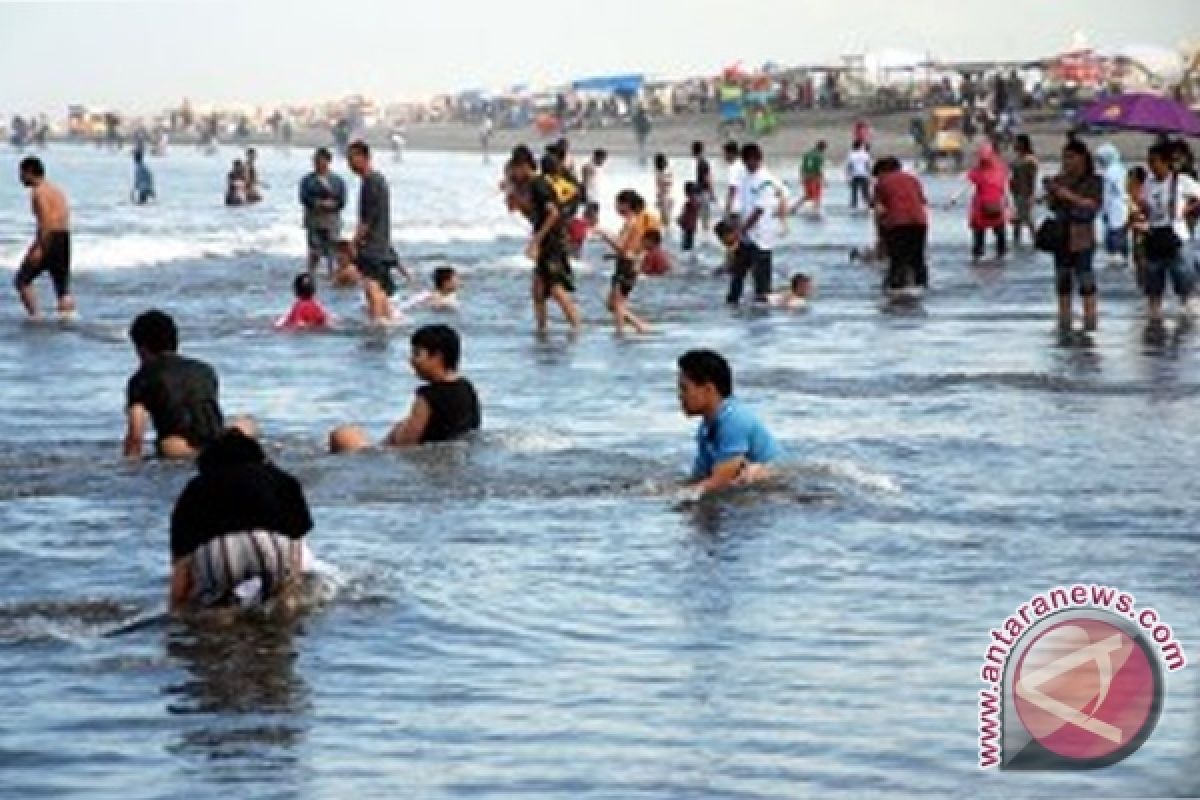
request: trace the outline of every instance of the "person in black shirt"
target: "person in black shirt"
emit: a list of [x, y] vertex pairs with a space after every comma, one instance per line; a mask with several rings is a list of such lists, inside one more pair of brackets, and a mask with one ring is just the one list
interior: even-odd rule
[[696, 171], [695, 176], [695, 182], [698, 191], [699, 211], [699, 230], [706, 231], [710, 230], [711, 207], [715, 200], [715, 195], [712, 178], [711, 166], [704, 154], [704, 144], [700, 141], [694, 141], [692, 145], [692, 154], [695, 160]]
[[[395, 425], [383, 442], [383, 446], [402, 447], [457, 439], [479, 429], [482, 421], [479, 400], [471, 383], [457, 374], [461, 348], [459, 335], [449, 326], [438, 324], [423, 326], [412, 335], [410, 364], [418, 377], [427, 383], [417, 389], [408, 416]], [[330, 433], [330, 449], [334, 454], [361, 450], [370, 446], [369, 437], [363, 429], [355, 426], [341, 426]]]
[[574, 285], [568, 254], [567, 227], [569, 220], [562, 209], [562, 201], [557, 186], [564, 186], [564, 193], [571, 188], [556, 178], [557, 163], [551, 155], [544, 157], [542, 174], [538, 176], [532, 153], [526, 148], [517, 148], [505, 172], [512, 187], [527, 187], [527, 196], [518, 198], [512, 188], [509, 192], [509, 206], [519, 208], [531, 222], [533, 234], [525, 253], [535, 264], [532, 282], [532, 295], [537, 331], [544, 332], [547, 327], [547, 299], [554, 298], [572, 328], [577, 330], [580, 326], [580, 316], [571, 295]]
[[314, 525], [301, 485], [294, 477], [269, 463], [259, 444], [236, 429], [219, 436], [197, 459], [198, 475], [191, 480], [177, 501], [170, 521], [170, 547], [172, 566], [168, 607], [173, 611], [190, 606], [206, 607], [255, 604], [279, 595], [303, 572], [305, 557], [304, 538]]
[[[225, 431], [224, 418], [218, 402], [218, 381], [214, 370], [206, 363], [178, 355], [178, 333], [173, 319], [162, 311], [152, 310], [139, 315], [131, 325], [130, 336], [142, 366], [128, 381], [126, 395], [127, 427], [123, 448], [125, 458], [141, 459], [148, 420], [152, 423], [157, 434], [156, 451], [163, 458], [191, 458]], [[253, 422], [244, 418], [233, 421], [233, 426], [250, 436], [257, 435]]]

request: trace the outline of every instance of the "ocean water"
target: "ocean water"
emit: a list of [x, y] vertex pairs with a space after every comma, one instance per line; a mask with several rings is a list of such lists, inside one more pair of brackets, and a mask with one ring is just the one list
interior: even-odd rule
[[[1100, 269], [1102, 328], [1092, 337], [1058, 335], [1048, 263], [1024, 250], [1002, 267], [969, 267], [963, 212], [936, 212], [931, 255], [933, 290], [919, 309], [881, 310], [877, 272], [846, 257], [871, 239], [867, 218], [850, 214], [835, 183], [826, 220], [795, 219], [776, 257], [778, 280], [800, 268], [814, 274], [818, 293], [807, 313], [728, 311], [713, 248], [669, 277], [641, 281], [633, 302], [656, 326], [648, 337], [616, 339], [601, 306], [609, 268], [591, 251], [578, 281], [587, 327], [580, 337], [532, 335], [522, 223], [502, 209], [496, 169], [469, 155], [410, 154], [403, 164], [380, 158], [392, 186], [396, 246], [422, 279], [446, 262], [462, 270], [465, 368], [484, 400], [486, 433], [470, 444], [336, 458], [324, 454], [325, 433], [338, 422], [362, 422], [378, 437], [407, 409], [414, 386], [404, 328], [384, 336], [351, 324], [331, 335], [279, 335], [269, 325], [286, 308], [304, 244], [294, 192], [306, 154], [262, 153], [267, 202], [250, 210], [221, 206], [231, 150], [210, 158], [182, 148], [153, 161], [162, 202], [146, 209], [128, 205], [128, 155], [60, 146], [45, 153], [50, 174], [74, 199], [78, 323], [25, 324], [12, 295], [0, 311], [0, 795], [13, 798], [406, 797], [770, 798], [930, 795], [1020, 797], [1198, 794], [1196, 667], [1172, 675], [1159, 729], [1135, 757], [1106, 770], [1081, 773], [982, 773], [977, 767], [978, 677], [989, 633], [1035, 592], [1076, 581], [1118, 586], [1158, 609], [1190, 654], [1200, 649], [1196, 520], [1200, 482], [1198, 335], [1176, 318], [1148, 333], [1128, 271]], [[124, 333], [133, 314], [153, 306], [176, 315], [185, 350], [219, 369], [225, 410], [257, 417], [272, 457], [303, 480], [318, 524], [310, 541], [326, 567], [314, 608], [289, 625], [251, 619], [232, 625], [155, 621], [114, 637], [105, 634], [164, 606], [169, 511], [191, 470], [155, 462], [130, 466], [119, 459], [124, 385], [136, 362]], [[738, 393], [768, 421], [790, 454], [781, 485], [681, 507], [672, 488], [690, 461], [694, 426], [675, 401], [675, 358], [696, 345], [718, 348], [734, 363]], [[32, 231], [12, 152], [3, 153], [0, 186], [0, 272], [10, 276]], [[606, 185], [649, 188], [649, 177], [631, 163], [614, 162]], [[357, 293], [324, 291], [324, 301], [350, 322], [363, 314]], [[937, 203], [960, 188], [946, 176], [927, 183]]]

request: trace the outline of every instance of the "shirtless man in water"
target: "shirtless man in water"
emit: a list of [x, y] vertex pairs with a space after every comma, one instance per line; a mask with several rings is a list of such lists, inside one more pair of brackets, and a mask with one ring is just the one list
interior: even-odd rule
[[24, 307], [30, 318], [38, 318], [37, 297], [33, 281], [44, 272], [50, 273], [57, 299], [57, 307], [60, 314], [67, 315], [75, 311], [75, 303], [69, 292], [70, 262], [69, 205], [63, 192], [45, 179], [45, 170], [41, 160], [35, 157], [27, 157], [19, 164], [19, 177], [22, 184], [31, 189], [32, 210], [37, 226], [36, 235], [17, 273], [14, 283]]

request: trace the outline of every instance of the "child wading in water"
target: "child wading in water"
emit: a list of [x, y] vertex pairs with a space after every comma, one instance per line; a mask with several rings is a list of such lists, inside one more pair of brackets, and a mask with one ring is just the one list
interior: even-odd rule
[[618, 193], [616, 200], [617, 213], [623, 218], [624, 224], [617, 237], [601, 231], [598, 235], [614, 249], [616, 265], [606, 306], [613, 316], [617, 334], [623, 333], [626, 321], [639, 333], [649, 333], [649, 325], [628, 308], [628, 299], [636, 283], [644, 246], [645, 234], [649, 230], [658, 228], [658, 221], [645, 208], [645, 200], [633, 189], [626, 189]]
[[812, 292], [812, 280], [806, 273], [797, 273], [791, 277], [788, 290], [769, 294], [769, 301], [770, 305], [790, 310], [799, 310], [807, 308], [808, 302]]
[[420, 308], [424, 308], [437, 311], [455, 311], [459, 309], [458, 292], [460, 283], [457, 272], [453, 267], [446, 266], [436, 268], [433, 273], [433, 289], [420, 292], [407, 300], [400, 307], [401, 312]]
[[315, 298], [316, 286], [310, 273], [306, 272], [297, 275], [293, 282], [293, 289], [296, 300], [290, 311], [276, 322], [276, 328], [286, 330], [315, 329], [324, 329], [330, 327], [330, 318], [327, 312]]
[[685, 195], [685, 201], [679, 218], [677, 222], [681, 230], [681, 250], [692, 255], [695, 245], [695, 237], [702, 213], [701, 203], [706, 202], [696, 182], [687, 182], [684, 187]]

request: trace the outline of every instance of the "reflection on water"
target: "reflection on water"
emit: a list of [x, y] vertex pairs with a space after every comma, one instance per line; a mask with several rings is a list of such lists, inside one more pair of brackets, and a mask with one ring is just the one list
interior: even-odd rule
[[297, 643], [301, 622], [274, 618], [230, 617], [214, 614], [195, 617], [171, 626], [166, 636], [166, 654], [182, 666], [187, 678], [164, 688], [168, 713], [185, 718], [178, 742], [168, 748], [178, 755], [196, 755], [215, 760], [244, 759], [258, 763], [287, 764], [296, 761], [295, 749], [308, 732], [304, 716], [311, 707], [308, 684], [296, 671]]

